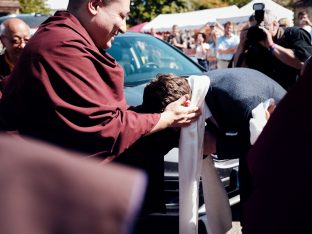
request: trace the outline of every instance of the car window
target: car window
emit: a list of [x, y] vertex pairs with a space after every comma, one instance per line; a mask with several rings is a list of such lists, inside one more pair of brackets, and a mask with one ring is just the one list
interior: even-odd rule
[[151, 36], [128, 36], [125, 35], [116, 37], [111, 48], [106, 51], [113, 56], [123, 67], [125, 72], [125, 83], [128, 85], [135, 85], [141, 82], [145, 82], [151, 79], [160, 73], [173, 73], [177, 75], [186, 75], [202, 73], [202, 70], [183, 54], [179, 52], [166, 43]]

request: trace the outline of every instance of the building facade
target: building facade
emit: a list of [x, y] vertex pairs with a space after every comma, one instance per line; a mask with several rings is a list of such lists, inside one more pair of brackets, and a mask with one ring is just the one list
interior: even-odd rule
[[17, 14], [19, 13], [20, 5], [18, 0], [0, 0], [0, 16], [11, 14]]

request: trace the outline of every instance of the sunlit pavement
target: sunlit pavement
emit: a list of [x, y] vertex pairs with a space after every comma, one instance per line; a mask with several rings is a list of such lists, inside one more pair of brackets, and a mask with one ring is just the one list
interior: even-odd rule
[[240, 222], [232, 222], [232, 228], [231, 230], [226, 233], [228, 234], [240, 234], [242, 233], [241, 230]]
[[232, 225], [232, 229], [225, 234], [239, 234], [243, 233], [241, 231], [241, 226], [239, 220], [240, 219], [239, 204], [238, 204], [231, 206], [232, 212], [232, 221], [233, 219]]

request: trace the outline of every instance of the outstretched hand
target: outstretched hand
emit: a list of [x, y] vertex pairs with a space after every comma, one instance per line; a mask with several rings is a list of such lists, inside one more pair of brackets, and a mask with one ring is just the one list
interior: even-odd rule
[[148, 134], [148, 135], [166, 128], [171, 127], [171, 128], [176, 127], [184, 127], [188, 126], [193, 122], [197, 120], [201, 114], [201, 111], [199, 107], [190, 106], [190, 99], [189, 95], [184, 95], [179, 99], [167, 105], [164, 111], [164, 112], [161, 113], [160, 118], [158, 122], [154, 127]]
[[198, 107], [190, 106], [190, 99], [189, 95], [185, 95], [176, 101], [169, 104], [168, 105], [163, 113], [164, 114], [166, 118], [168, 118], [169, 127], [183, 127], [188, 126], [193, 122], [197, 120], [201, 113], [200, 108]]

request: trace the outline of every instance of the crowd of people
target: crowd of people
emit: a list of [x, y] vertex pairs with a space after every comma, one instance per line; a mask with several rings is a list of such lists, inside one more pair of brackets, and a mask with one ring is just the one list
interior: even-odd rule
[[171, 32], [165, 32], [157, 33], [153, 27], [150, 34], [158, 37], [168, 42], [182, 51], [189, 56], [193, 57], [207, 70], [213, 70], [219, 68], [223, 68], [228, 66], [237, 47], [239, 42], [239, 38], [234, 32], [234, 23], [229, 21], [222, 25], [216, 22], [209, 22], [203, 27], [199, 29], [189, 30], [183, 30], [179, 29], [178, 25], [173, 25]]
[[[54, 178], [68, 170], [67, 181], [74, 184], [71, 193], [62, 194], [66, 203], [68, 196], [77, 196], [76, 204], [69, 206], [75, 211], [82, 209], [89, 210], [90, 214], [102, 212], [101, 216], [114, 223], [105, 222], [101, 225], [97, 222], [86, 223], [82, 228], [98, 228], [93, 234], [111, 227], [118, 233], [128, 233], [131, 227], [129, 214], [136, 215], [142, 202], [141, 215], [165, 211], [163, 191], [163, 180], [164, 172], [163, 157], [169, 150], [178, 145], [179, 129], [197, 122], [203, 112], [202, 107], [190, 105], [193, 91], [185, 78], [166, 74], [158, 77], [146, 86], [142, 106], [132, 107], [127, 105], [123, 91], [124, 72], [121, 66], [104, 49], [111, 47], [115, 35], [126, 32], [126, 22], [130, 9], [130, 0], [101, 1], [97, 0], [69, 0], [67, 11], [57, 12], [41, 25], [36, 33], [30, 38], [29, 25], [18, 19], [9, 19], [0, 26], [0, 38], [4, 49], [0, 59], [0, 129], [3, 133], [0, 137], [2, 162], [9, 162], [4, 156], [23, 157], [28, 154], [34, 154], [35, 144], [44, 144], [38, 149], [44, 160], [38, 154], [28, 160], [39, 160], [37, 169], [46, 176], [46, 180], [38, 180], [38, 186], [55, 183]], [[253, 16], [238, 36], [233, 31], [233, 22], [227, 22], [222, 26], [214, 23], [187, 35], [181, 32], [177, 25], [173, 25], [171, 32], [161, 38], [194, 58], [208, 71], [210, 82], [203, 99], [209, 111], [204, 113], [206, 122], [204, 145], [204, 154], [236, 154], [240, 160], [239, 178], [240, 182], [243, 233], [278, 233], [282, 226], [285, 233], [294, 233], [309, 226], [308, 218], [311, 171], [309, 157], [310, 112], [304, 102], [309, 102], [312, 64], [311, 23], [306, 12], [298, 14], [298, 27], [281, 27], [273, 12], [266, 10], [262, 22], [256, 22]], [[263, 133], [257, 133], [254, 141], [249, 140], [254, 136], [250, 122], [257, 118], [252, 115], [270, 99], [275, 100], [262, 109], [267, 123]], [[75, 227], [84, 217], [80, 213], [69, 222], [63, 222], [53, 216], [54, 227], [46, 227], [63, 233], [75, 233]], [[86, 202], [86, 194], [82, 193], [81, 180], [85, 181], [94, 195], [94, 202], [102, 203], [97, 191], [107, 202], [100, 208]], [[282, 205], [277, 178], [298, 182], [293, 193], [285, 192]], [[0, 225], [0, 233], [19, 233], [14, 225]], [[50, 174], [40, 170], [40, 165], [52, 164], [57, 169]], [[134, 193], [134, 186], [139, 191], [135, 202], [118, 192]], [[114, 174], [107, 165], [116, 163], [137, 168], [130, 170], [117, 166]], [[122, 183], [123, 179], [129, 182], [127, 188], [109, 183], [110, 179]], [[291, 164], [298, 153], [305, 163]], [[70, 168], [71, 164], [78, 166], [77, 180], [72, 179], [75, 172]], [[294, 204], [296, 192], [300, 194], [300, 207]], [[10, 153], [15, 144], [24, 150], [21, 155], [17, 150]], [[57, 156], [54, 162], [44, 155], [45, 150], [52, 157]], [[142, 171], [147, 175], [146, 194], [144, 175], [136, 170]], [[51, 197], [49, 188], [44, 187], [47, 197]], [[6, 173], [18, 172], [18, 165], [15, 170], [5, 170]], [[223, 29], [223, 34], [217, 33], [216, 26]], [[26, 143], [30, 137], [40, 141]], [[283, 160], [285, 167], [281, 168], [278, 163]], [[5, 199], [0, 199], [1, 207], [6, 203]], [[41, 208], [42, 203], [30, 203]], [[68, 151], [59, 151], [55, 146], [63, 148]], [[292, 210], [286, 217], [284, 210]], [[27, 167], [24, 176], [30, 176]], [[160, 37], [153, 29], [152, 35]], [[272, 196], [266, 196], [269, 188]], [[114, 206], [119, 213], [113, 214]], [[105, 190], [114, 192], [105, 195]], [[293, 173], [287, 171], [294, 166]], [[82, 172], [87, 178], [80, 178]], [[1, 185], [8, 185], [1, 180]]]
[[[189, 31], [179, 30], [177, 25], [173, 25], [171, 32], [163, 33], [162, 38], [183, 51], [188, 55], [195, 58], [207, 71], [217, 69], [237, 67], [249, 67], [260, 71], [266, 74], [275, 80], [287, 90], [293, 86], [303, 64], [312, 53], [311, 45], [312, 25], [307, 12], [303, 11], [299, 12], [296, 21], [297, 26], [290, 26], [291, 24], [287, 18], [278, 19], [273, 11], [265, 10], [265, 16], [263, 21], [260, 26], [256, 21], [255, 16], [251, 15], [248, 22], [240, 28], [232, 22], [227, 22], [223, 25], [216, 23], [209, 23], [202, 28]], [[267, 39], [260, 44], [258, 26], [262, 27]], [[235, 34], [233, 27], [237, 29]], [[218, 30], [214, 29], [217, 25]]]

